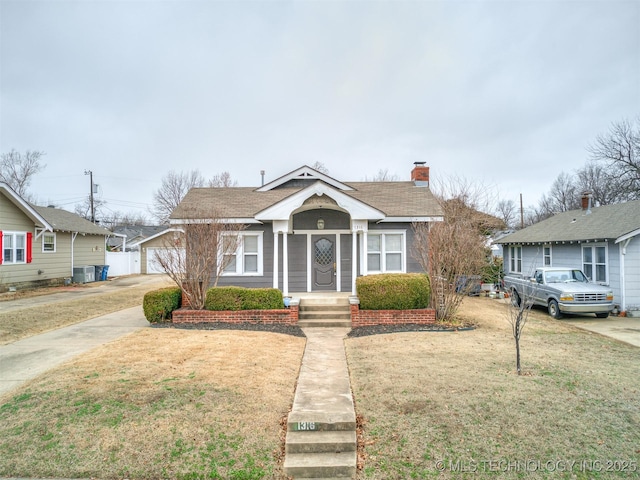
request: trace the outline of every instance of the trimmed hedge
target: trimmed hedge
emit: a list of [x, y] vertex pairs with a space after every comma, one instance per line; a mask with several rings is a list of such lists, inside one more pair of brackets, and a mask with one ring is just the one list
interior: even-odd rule
[[428, 308], [430, 300], [431, 291], [429, 278], [426, 274], [412, 273], [405, 274], [386, 274], [362, 276], [356, 279], [356, 288], [360, 303], [360, 309], [367, 310], [404, 310]]
[[258, 310], [263, 309], [267, 310], [284, 308], [284, 303], [281, 291], [274, 288], [253, 288], [231, 287], [212, 287], [207, 292], [205, 302], [205, 310], [221, 311], [234, 310]]
[[173, 311], [179, 308], [181, 304], [182, 292], [179, 287], [167, 287], [146, 293], [143, 299], [143, 309], [146, 319], [151, 323], [165, 322], [171, 319]]

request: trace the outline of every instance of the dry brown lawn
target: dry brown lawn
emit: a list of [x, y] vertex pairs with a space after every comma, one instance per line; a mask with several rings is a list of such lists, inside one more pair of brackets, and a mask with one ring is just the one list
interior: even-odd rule
[[185, 479], [208, 478], [276, 478], [280, 476], [281, 420], [290, 410], [305, 339], [280, 334], [246, 331], [197, 331], [166, 329], [145, 329], [97, 349], [40, 377], [0, 401], [0, 476], [91, 478], [178, 478]]
[[401, 479], [409, 478], [506, 477], [600, 478], [640, 476], [640, 349], [590, 333], [549, 317], [542, 311], [533, 311], [521, 341], [523, 377], [515, 374], [515, 347], [504, 307], [498, 299], [465, 298], [460, 317], [479, 324], [474, 331], [400, 333], [348, 339], [346, 343], [356, 409], [363, 422], [360, 478]]
[[[143, 295], [150, 290], [161, 288], [157, 285], [145, 285], [134, 287], [126, 287], [107, 294], [88, 295], [80, 298], [62, 301], [40, 306], [36, 305], [29, 307], [0, 313], [0, 345], [14, 342], [20, 339], [73, 324], [99, 316], [142, 304]], [[57, 292], [57, 289], [39, 289], [25, 292], [21, 292], [21, 300]], [[76, 287], [79, 288], [96, 288], [94, 287]]]

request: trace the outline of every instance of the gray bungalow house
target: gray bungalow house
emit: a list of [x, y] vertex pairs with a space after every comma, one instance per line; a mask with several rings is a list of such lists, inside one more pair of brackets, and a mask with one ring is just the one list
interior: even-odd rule
[[560, 267], [580, 267], [592, 281], [612, 287], [614, 294], [614, 302], [621, 311], [640, 309], [640, 201], [596, 207], [591, 207], [589, 196], [584, 196], [582, 200], [582, 209], [559, 213], [550, 218], [504, 237], [495, 242], [503, 246], [505, 274], [511, 272], [527, 274], [537, 267], [549, 266]]
[[218, 285], [230, 285], [279, 288], [285, 296], [292, 292], [334, 291], [355, 293], [355, 284], [357, 276], [388, 272], [418, 272], [423, 270], [413, 256], [414, 222], [434, 222], [443, 220], [442, 210], [429, 189], [429, 167], [418, 161], [411, 172], [411, 181], [379, 182], [342, 182], [305, 165], [260, 187], [192, 188], [169, 218], [173, 226], [204, 220], [188, 218], [197, 206], [202, 212], [222, 207], [225, 222], [246, 224], [234, 258], [218, 281]]
[[5, 183], [0, 182], [0, 245], [2, 249], [0, 256], [0, 291], [10, 288], [62, 283], [64, 279], [73, 277], [74, 267], [105, 265], [106, 240], [111, 232], [84, 219], [76, 214], [57, 208], [35, 206], [26, 201]]

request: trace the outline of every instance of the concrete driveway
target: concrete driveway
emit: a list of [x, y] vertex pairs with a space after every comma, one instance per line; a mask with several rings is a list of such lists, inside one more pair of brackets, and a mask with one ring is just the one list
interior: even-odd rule
[[[141, 306], [137, 306], [95, 318], [73, 325], [20, 340], [0, 347], [0, 397], [27, 381], [68, 360], [97, 346], [105, 344], [125, 335], [149, 326]], [[9, 301], [0, 302], [0, 312], [7, 312], [31, 307], [35, 305], [44, 305], [96, 295], [106, 295], [120, 289], [143, 285], [148, 285], [150, 290], [167, 285], [167, 276], [141, 276], [135, 275], [99, 283], [94, 286], [66, 290], [58, 293]]]
[[640, 318], [610, 316], [606, 319], [591, 318], [583, 316], [578, 317], [565, 317], [561, 320], [582, 329], [610, 337], [635, 346], [640, 347]]

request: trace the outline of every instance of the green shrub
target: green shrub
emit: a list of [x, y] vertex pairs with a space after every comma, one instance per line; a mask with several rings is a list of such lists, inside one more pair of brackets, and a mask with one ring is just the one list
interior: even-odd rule
[[218, 311], [231, 310], [279, 309], [284, 308], [282, 293], [278, 289], [270, 288], [253, 288], [231, 287], [212, 287], [207, 292], [205, 302], [205, 309]]
[[179, 308], [181, 304], [182, 292], [179, 287], [169, 287], [147, 292], [143, 299], [143, 309], [145, 317], [150, 323], [165, 322], [171, 319], [173, 311]]
[[385, 274], [364, 276], [356, 278], [356, 288], [360, 303], [360, 308], [364, 310], [399, 310], [428, 308], [431, 294], [429, 277], [425, 274], [409, 273], [407, 274]]

